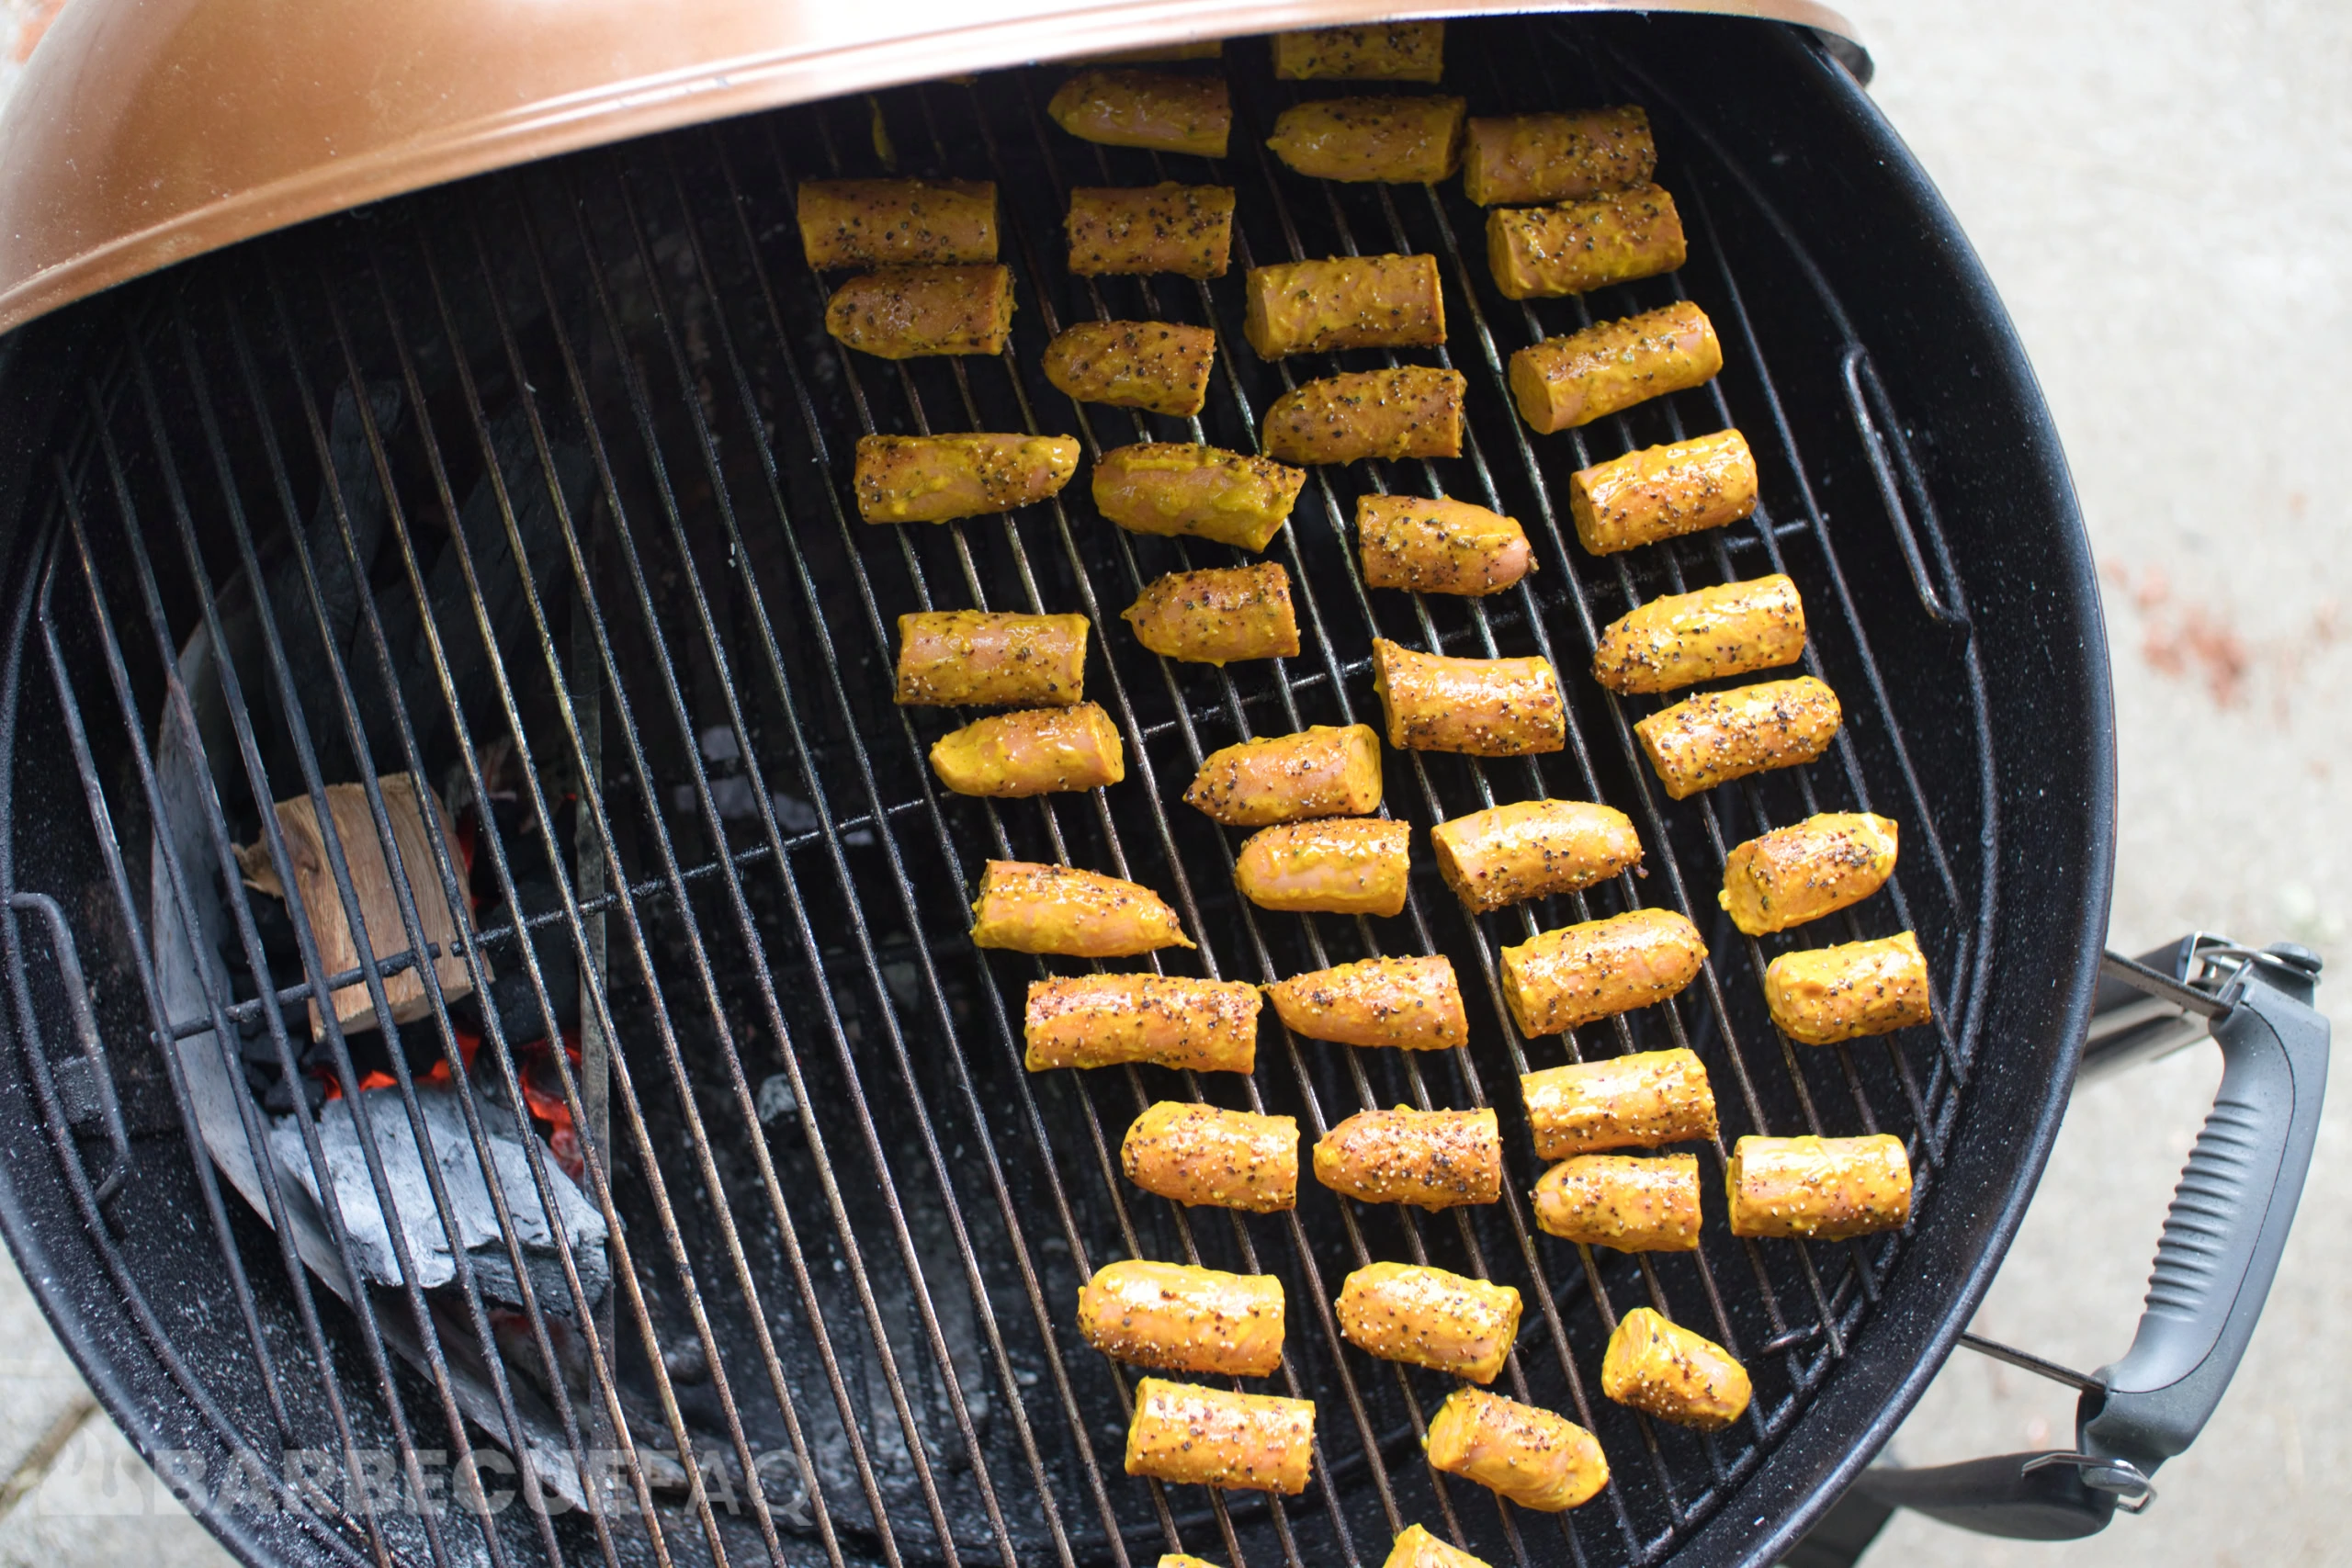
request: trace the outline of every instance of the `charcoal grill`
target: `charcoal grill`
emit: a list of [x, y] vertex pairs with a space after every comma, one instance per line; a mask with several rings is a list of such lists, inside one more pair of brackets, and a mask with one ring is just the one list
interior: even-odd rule
[[[893, 86], [562, 156], [254, 239], [47, 316], [0, 342], [9, 627], [0, 711], [10, 998], [21, 1050], [0, 1060], [0, 1220], [106, 1404], [248, 1561], [1131, 1563], [1180, 1549], [1230, 1564], [1372, 1563], [1416, 1520], [1499, 1564], [1773, 1562], [1879, 1448], [1965, 1326], [2042, 1168], [2090, 1014], [2109, 884], [2112, 737], [2095, 585], [2054, 437], [1991, 288], [1923, 178], [1819, 38], [1764, 23], [1553, 16], [1455, 21], [1448, 84], [1484, 110], [1645, 103], [1693, 243], [1680, 273], [1576, 301], [1506, 302], [1478, 265], [1478, 217], [1452, 188], [1318, 186], [1253, 151], [1293, 86], [1236, 46], [1236, 155], [1220, 164], [1076, 143], [1044, 120], [1050, 66]], [[861, 433], [993, 428], [1253, 447], [1257, 415], [1297, 378], [1381, 355], [1261, 364], [1240, 344], [1238, 273], [1252, 263], [1391, 249], [1438, 255], [1471, 416], [1463, 458], [1317, 470], [1271, 554], [1292, 571], [1306, 640], [1299, 658], [1220, 670], [1162, 663], [1120, 634], [1115, 614], [1151, 576], [1238, 557], [1109, 528], [1082, 496], [942, 527], [868, 527], [845, 504], [850, 446]], [[1529, 795], [1611, 801], [1634, 816], [1646, 867], [1591, 892], [1473, 920], [1421, 864], [1397, 919], [1268, 917], [1232, 892], [1232, 840], [1174, 800], [1205, 752], [1241, 738], [1367, 716], [1373, 635], [1458, 654], [1546, 654], [1569, 678], [1569, 749], [1517, 762], [1392, 752], [1387, 809], [1418, 826]], [[1202, 946], [1170, 969], [1258, 981], [1378, 953], [1448, 953], [1471, 996], [1471, 1045], [1431, 1061], [1269, 1035], [1257, 1075], [1234, 1085], [1151, 1068], [1027, 1076], [1016, 1021], [1024, 985], [1057, 965], [971, 948], [966, 906], [989, 856], [1058, 861], [1138, 879], [1168, 895]], [[1673, 1044], [1698, 1050], [1719, 1084], [1725, 1134], [1895, 1132], [1911, 1149], [1919, 1199], [1906, 1232], [1848, 1244], [1737, 1243], [1712, 1218], [1693, 1256], [1597, 1255], [1536, 1235], [1517, 1074], [1569, 1058]], [[1119, 1472], [1131, 1379], [1076, 1341], [1070, 1303], [1090, 1270], [1127, 1255], [1280, 1274], [1296, 1325], [1272, 1389], [1318, 1403], [1315, 1482], [1296, 1499], [1164, 1490]], [[1671, 804], [1638, 761], [1627, 703], [1580, 677], [1600, 625], [1649, 596], [1770, 570], [1796, 578], [1848, 726], [1822, 762]], [[1136, 1111], [1170, 1096], [1296, 1114], [1308, 1136], [1368, 1106], [1496, 1106], [1511, 1155], [1504, 1201], [1431, 1218], [1305, 1195], [1295, 1215], [1189, 1214], [1125, 1185], [1111, 1151]], [[1374, 1258], [1422, 1259], [1519, 1285], [1532, 1311], [1500, 1387], [1592, 1427], [1617, 1479], [1592, 1506], [1545, 1519], [1431, 1474], [1416, 1446], [1443, 1382], [1343, 1348], [1329, 1307], [1340, 1275]], [[795, 180], [890, 171], [996, 179], [1021, 308], [1005, 358], [882, 363], [837, 351], [790, 218]], [[943, 795], [923, 752], [954, 720], [888, 702], [896, 615], [963, 606], [1086, 612], [1098, 630], [1088, 682], [1126, 736], [1131, 778], [1111, 792], [1001, 805]], [[1896, 817], [1905, 855], [1885, 896], [1833, 922], [1838, 940], [1916, 929], [1936, 977], [1938, 1024], [1883, 1041], [1800, 1051], [1770, 1028], [1758, 976], [1789, 939], [1741, 939], [1711, 898], [1730, 844], [1821, 808]], [[412, 890], [345, 974], [239, 886], [232, 848], [269, 833], [269, 802], [403, 771], [472, 806], [476, 834], [429, 869], [453, 904], [477, 897], [470, 1004], [444, 997]], [[497, 1235], [431, 1285], [401, 1226], [391, 1284], [373, 1283], [353, 1233], [288, 1173], [317, 1168], [323, 1080], [372, 1132], [364, 1189], [390, 1209], [389, 1148], [448, 1082]], [[1711, 938], [1707, 970], [1678, 1000], [1551, 1042], [1516, 1036], [1495, 979], [1498, 944], [1641, 904], [1688, 912]], [[1510, 413], [1503, 358], [1534, 338], [1688, 296], [1723, 329], [1722, 377], [1565, 438], [1532, 438]], [[1572, 546], [1556, 500], [1566, 472], [1620, 450], [1736, 423], [1758, 449], [1765, 502], [1747, 525], [1600, 561]], [[1541, 570], [1495, 601], [1438, 602], [1363, 589], [1342, 523], [1359, 490], [1476, 499], [1528, 523]], [[1211, 177], [1240, 187], [1234, 276], [1213, 284], [1067, 276], [1057, 223], [1070, 186]], [[1069, 404], [1035, 370], [1045, 340], [1074, 320], [1143, 316], [1214, 325], [1221, 344], [1210, 408], [1184, 422]], [[1630, 1305], [1689, 1321], [1746, 1359], [1758, 1393], [1745, 1422], [1702, 1439], [1600, 1399], [1600, 1349]], [[424, 981], [429, 1015], [399, 1030], [307, 1039], [310, 999], [407, 972]], [[514, 1216], [557, 1212], [567, 1126], [605, 1243], [560, 1234], [535, 1269]], [[507, 1500], [494, 1514], [413, 1506], [425, 1477]], [[459, 1192], [436, 1170], [430, 1204], [453, 1234]], [[259, 1155], [281, 1112], [292, 1154]]]

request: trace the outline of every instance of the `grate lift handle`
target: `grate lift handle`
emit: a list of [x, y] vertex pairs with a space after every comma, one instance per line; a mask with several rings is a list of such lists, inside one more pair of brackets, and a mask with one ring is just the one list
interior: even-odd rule
[[1787, 1562], [1853, 1562], [1891, 1510], [1904, 1506], [1975, 1533], [2030, 1540], [2077, 1540], [2103, 1529], [2118, 1508], [2136, 1515], [2154, 1500], [2153, 1472], [2191, 1445], [2214, 1411], [2248, 1344], [2268, 1293], [2312, 1156], [2329, 1060], [2330, 1024], [2312, 1004], [2321, 964], [2316, 953], [2290, 943], [2254, 951], [2200, 933], [2137, 962], [2109, 953], [2085, 1061], [2086, 1073], [2178, 1048], [2210, 1029], [2225, 1066], [2214, 1103], [2181, 1176], [2156, 1252], [2145, 1308], [2129, 1352], [2087, 1377], [1970, 1336], [1973, 1347], [2079, 1389], [2075, 1450], [2012, 1454], [1936, 1467], [1872, 1466], [1834, 1512], [1875, 1514], [1851, 1555], [1805, 1557], [1803, 1546]]

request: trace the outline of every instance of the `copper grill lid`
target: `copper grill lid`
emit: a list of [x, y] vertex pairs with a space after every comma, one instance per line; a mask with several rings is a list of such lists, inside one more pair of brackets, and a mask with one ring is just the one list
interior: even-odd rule
[[[0, 332], [129, 278], [259, 233], [454, 178], [720, 117], [956, 73], [1057, 58], [1309, 26], [1527, 9], [1489, 0], [696, 0], [691, 5], [591, 0], [73, 0], [40, 44], [0, 118]], [[1859, 73], [1868, 67], [1849, 21], [1811, 0], [1577, 0], [1541, 8], [1690, 10], [1770, 18], [1813, 28]]]

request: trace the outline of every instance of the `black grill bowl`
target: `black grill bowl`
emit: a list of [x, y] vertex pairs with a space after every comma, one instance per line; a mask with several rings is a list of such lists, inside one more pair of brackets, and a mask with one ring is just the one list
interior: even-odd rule
[[[0, 1223], [57, 1330], [142, 1452], [190, 1457], [217, 1478], [234, 1450], [280, 1471], [281, 1450], [510, 1449], [518, 1417], [439, 1390], [401, 1346], [416, 1339], [411, 1303], [379, 1290], [356, 1312], [305, 1271], [242, 1195], [213, 1177], [185, 1108], [186, 1072], [219, 1057], [186, 964], [158, 978], [142, 953], [236, 942], [209, 830], [248, 840], [264, 806], [305, 789], [304, 750], [278, 707], [255, 604], [308, 604], [259, 592], [389, 479], [388, 539], [405, 538], [424, 581], [465, 553], [491, 604], [458, 593], [436, 625], [460, 696], [453, 712], [428, 669], [394, 696], [351, 643], [354, 736], [322, 660], [299, 658], [322, 784], [413, 760], [438, 789], [515, 725], [574, 875], [602, 812], [628, 892], [594, 923], [611, 944], [607, 1015], [627, 1083], [604, 1162], [636, 1287], [606, 1300], [607, 1386], [648, 1449], [684, 1434], [715, 1468], [709, 1520], [623, 1487], [603, 1534], [510, 1506], [490, 1529], [334, 1499], [209, 1522], [251, 1562], [653, 1560], [650, 1529], [682, 1560], [1122, 1562], [1186, 1549], [1239, 1565], [1377, 1562], [1416, 1519], [1497, 1563], [1770, 1563], [1836, 1495], [1915, 1402], [1980, 1299], [2038, 1179], [2065, 1100], [2104, 936], [2113, 812], [2111, 712], [2094, 574], [2055, 436], [2021, 350], [1973, 253], [1938, 197], [1854, 82], [1807, 36], [1762, 23], [1622, 17], [1456, 22], [1448, 89], [1479, 111], [1632, 100], [1648, 105], [1693, 243], [1678, 276], [1532, 310], [1501, 299], [1483, 276], [1477, 213], [1447, 188], [1321, 189], [1254, 150], [1294, 89], [1267, 78], [1261, 52], [1234, 50], [1241, 242], [1258, 263], [1344, 251], [1428, 251], [1444, 276], [1476, 451], [1458, 460], [1318, 473], [1272, 551], [1301, 592], [1307, 646], [1281, 668], [1164, 667], [1115, 620], [1140, 580], [1230, 553], [1119, 536], [1079, 485], [1058, 505], [944, 528], [874, 529], [843, 516], [850, 444], [861, 430], [1038, 427], [1081, 436], [1091, 454], [1148, 428], [1072, 408], [1035, 370], [1055, 326], [1124, 315], [1213, 321], [1238, 347], [1238, 274], [1200, 290], [1061, 272], [1057, 219], [1069, 186], [1213, 177], [1207, 165], [1072, 142], [1043, 120], [1048, 68], [779, 112], [571, 157], [364, 209], [181, 265], [0, 340], [0, 526], [6, 562], [0, 890], [59, 899], [116, 1091], [129, 1156], [121, 1188], [52, 936], [33, 913], [5, 921], [14, 1048], [0, 1052]], [[1630, 810], [1650, 858], [1640, 879], [1471, 923], [1418, 860], [1415, 899], [1393, 922], [1267, 917], [1229, 888], [1231, 840], [1174, 804], [1201, 752], [1250, 734], [1371, 715], [1369, 635], [1468, 653], [1551, 651], [1570, 688], [1570, 750], [1531, 766], [1388, 754], [1388, 809], [1417, 826], [1537, 790]], [[1475, 1037], [1467, 1054], [1411, 1065], [1283, 1037], [1270, 1023], [1248, 1085], [1148, 1070], [1031, 1077], [1017, 1068], [1019, 1010], [1039, 964], [970, 948], [962, 903], [984, 859], [1009, 852], [1122, 872], [1159, 887], [1204, 950], [1169, 967], [1263, 979], [1378, 951], [1444, 951], [1463, 974]], [[1920, 1179], [1914, 1223], [1900, 1235], [1808, 1248], [1735, 1243], [1711, 1197], [1697, 1259], [1584, 1256], [1530, 1232], [1521, 1066], [1687, 1042], [1709, 1060], [1726, 1138], [1770, 1130], [1904, 1135]], [[1088, 1265], [1134, 1251], [1279, 1274], [1291, 1300], [1290, 1362], [1270, 1390], [1318, 1405], [1320, 1479], [1298, 1500], [1160, 1494], [1118, 1471], [1126, 1378], [1075, 1339], [1070, 1296]], [[1629, 724], [1584, 671], [1596, 626], [1651, 595], [1773, 569], [1798, 581], [1814, 628], [1812, 667], [1841, 693], [1844, 740], [1813, 766], [1679, 804], [1633, 761]], [[1300, 1116], [1312, 1134], [1364, 1104], [1494, 1103], [1510, 1183], [1504, 1205], [1460, 1215], [1344, 1213], [1312, 1187], [1295, 1218], [1186, 1217], [1114, 1179], [1108, 1154], [1141, 1099], [1204, 1095]], [[1399, 1371], [1333, 1341], [1324, 1303], [1363, 1258], [1418, 1257], [1516, 1283], [1529, 1300], [1517, 1363], [1499, 1387], [1588, 1421], [1616, 1483], [1564, 1524], [1498, 1510], [1475, 1487], [1439, 1490], [1414, 1441], [1444, 1381]], [[902, 172], [997, 178], [1022, 302], [1009, 363], [849, 363], [820, 331], [823, 290], [799, 260], [789, 182], [838, 168], [879, 173], [877, 118]], [[919, 604], [1091, 610], [1090, 693], [1122, 721], [1130, 780], [1102, 796], [999, 807], [938, 794], [922, 750], [954, 721], [890, 705], [887, 626]], [[1574, 1043], [1510, 1034], [1491, 983], [1494, 948], [1627, 905], [1683, 908], [1710, 934], [1702, 983]], [[1714, 385], [1570, 436], [1528, 437], [1509, 412], [1497, 367], [1536, 333], [1696, 299], [1724, 337]], [[1759, 456], [1764, 505], [1725, 534], [1597, 561], [1564, 538], [1566, 475], [1632, 446], [1737, 423]], [[1821, 935], [1743, 941], [1715, 915], [1723, 846], [1813, 810], [1869, 807], [1900, 821], [1896, 886]], [[1529, 590], [1475, 606], [1363, 594], [1340, 522], [1361, 491], [1439, 485], [1526, 521], [1542, 565]], [[1770, 1030], [1757, 966], [1772, 953], [1911, 926], [1931, 958], [1942, 1021], [1896, 1037], [1811, 1052]], [[1600, 1398], [1600, 1346], [1615, 1313], [1663, 1300], [1680, 1318], [1736, 1344], [1758, 1389], [1749, 1422], [1704, 1443]], [[1222, 354], [1201, 436], [1228, 447], [1285, 385], [1333, 363]], [[429, 1302], [452, 1387], [490, 1368], [462, 1286]], [[258, 780], [236, 746], [206, 625], [229, 628]], [[201, 722], [200, 761], [158, 752], [176, 668]], [[366, 564], [379, 621], [416, 597], [389, 543]], [[505, 1381], [546, 1433], [551, 1406], [521, 1348]], [[550, 874], [544, 829], [502, 840], [518, 874]], [[420, 1073], [451, 1047], [429, 1018], [401, 1032]], [[481, 574], [510, 521], [531, 570]], [[501, 975], [521, 968], [518, 945], [485, 944]]]

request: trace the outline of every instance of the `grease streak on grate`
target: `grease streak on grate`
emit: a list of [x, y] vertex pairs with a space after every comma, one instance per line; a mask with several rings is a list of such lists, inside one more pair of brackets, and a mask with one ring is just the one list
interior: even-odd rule
[[[1898, 1132], [1930, 1203], [1982, 1001], [1985, 870], [1938, 825], [1981, 820], [1980, 781], [1922, 780], [1872, 652], [1873, 632], [1951, 670], [1960, 721], [1985, 722], [1963, 605], [1930, 589], [1909, 530], [1941, 540], [1862, 362], [1848, 424], [1782, 393], [1716, 221], [1771, 222], [1666, 88], [1561, 23], [1456, 23], [1452, 69], [1482, 111], [1638, 98], [1650, 104], [1693, 244], [1682, 273], [1580, 301], [1505, 302], [1482, 276], [1476, 214], [1451, 189], [1317, 185], [1275, 165], [1259, 143], [1291, 88], [1237, 50], [1235, 157], [1222, 164], [1079, 144], [1044, 121], [1045, 72], [899, 89], [561, 160], [248, 246], [130, 291], [116, 363], [89, 383], [86, 449], [58, 470], [48, 558], [28, 606], [49, 681], [17, 700], [54, 705], [130, 953], [214, 940], [254, 976], [242, 998], [200, 965], [178, 1017], [151, 962], [108, 1020], [160, 1061], [234, 1305], [233, 1356], [191, 1367], [119, 1258], [116, 1278], [220, 1439], [274, 1476], [283, 1449], [482, 1454], [540, 1448], [571, 1465], [622, 1433], [620, 1469], [570, 1515], [537, 1486], [498, 1524], [281, 1493], [333, 1559], [698, 1561], [1117, 1563], [1182, 1549], [1231, 1563], [1374, 1562], [1416, 1520], [1498, 1562], [1647, 1563], [1667, 1556], [1790, 1431], [1903, 1257], [1900, 1237], [1830, 1245], [1738, 1243], [1713, 1222], [1693, 1255], [1600, 1255], [1536, 1235], [1518, 1074], [1553, 1060], [1688, 1044], [1714, 1070], [1727, 1131]], [[1221, 671], [1159, 661], [1125, 637], [1115, 612], [1159, 572], [1243, 558], [1217, 547], [1128, 536], [1091, 517], [1082, 487], [1015, 514], [932, 527], [869, 528], [844, 506], [851, 444], [868, 430], [1074, 431], [1089, 453], [1152, 437], [1250, 448], [1262, 406], [1303, 377], [1395, 361], [1371, 353], [1261, 365], [1238, 333], [1240, 271], [1257, 262], [1389, 249], [1437, 254], [1471, 414], [1462, 459], [1317, 470], [1275, 545], [1302, 607], [1302, 655]], [[1609, 800], [1634, 813], [1649, 854], [1642, 875], [1474, 920], [1425, 871], [1396, 919], [1266, 917], [1234, 895], [1228, 835], [1166, 806], [1209, 750], [1245, 737], [1375, 716], [1366, 656], [1374, 630], [1415, 647], [1552, 658], [1570, 694], [1569, 749], [1518, 761], [1390, 753], [1387, 811], [1418, 825], [1533, 795]], [[299, 973], [276, 973], [230, 854], [280, 797], [356, 777], [388, 834], [377, 774], [402, 769], [482, 803], [492, 743], [511, 745], [531, 838], [484, 832], [469, 866], [434, 848], [445, 896], [502, 908], [465, 952], [478, 997], [519, 970], [544, 1035], [560, 1031], [544, 941], [592, 973], [591, 920], [605, 921], [612, 976], [581, 998], [611, 1049], [611, 1141], [588, 1146], [582, 1185], [610, 1227], [614, 1282], [602, 1316], [560, 1235], [564, 1300], [536, 1300], [487, 1144], [525, 1097], [500, 1010], [446, 1000], [405, 886], [400, 931], [362, 933], [359, 968], [327, 976], [300, 919]], [[432, 1010], [398, 1032], [465, 1080], [461, 1032], [482, 1035], [465, 1112], [525, 1301], [488, 1302], [461, 1256], [455, 1283], [322, 1306], [267, 1157], [246, 1179], [274, 1237], [220, 1192], [187, 1070], [257, 1040], [295, 1077], [289, 1007], [413, 969]], [[1026, 1075], [1015, 1021], [1039, 960], [978, 954], [962, 934], [972, 874], [992, 854], [1087, 864], [1169, 892], [1201, 949], [1170, 964], [1254, 982], [1385, 952], [1451, 953], [1475, 998], [1471, 1043], [1440, 1057], [1352, 1051], [1271, 1031], [1258, 1074], [1236, 1083], [1151, 1069]], [[1295, 1326], [1272, 1389], [1318, 1402], [1316, 1480], [1299, 1499], [1170, 1493], [1118, 1473], [1133, 1380], [1075, 1339], [1075, 1285], [1113, 1256], [1173, 1257], [1283, 1277]], [[1628, 705], [1585, 675], [1599, 626], [1647, 597], [1774, 570], [1798, 579], [1815, 630], [1804, 668], [1839, 687], [1849, 727], [1823, 762], [1669, 806], [1638, 758]], [[877, 172], [876, 122], [907, 171], [997, 179], [1022, 312], [1006, 358], [885, 364], [836, 349], [790, 219], [794, 180]], [[1512, 1171], [1502, 1203], [1435, 1216], [1350, 1205], [1311, 1186], [1290, 1215], [1189, 1214], [1125, 1185], [1113, 1147], [1137, 1110], [1171, 1095], [1297, 1115], [1309, 1140], [1357, 1109], [1495, 1105]], [[1939, 985], [1936, 1034], [1802, 1053], [1770, 1029], [1757, 994], [1768, 942], [1738, 938], [1712, 901], [1728, 845], [1815, 809], [1881, 809], [1903, 824], [1904, 872], [1838, 935], [1917, 928]], [[1344, 1348], [1329, 1308], [1340, 1275], [1381, 1257], [1430, 1262], [1518, 1285], [1532, 1306], [1504, 1385], [1599, 1432], [1616, 1481], [1592, 1506], [1542, 1520], [1430, 1472], [1416, 1445], [1446, 1381]], [[888, 704], [895, 615], [958, 605], [1086, 612], [1097, 629], [1090, 687], [1125, 735], [1131, 777], [1113, 791], [1007, 804], [941, 795], [923, 754], [955, 719]], [[1517, 345], [1688, 293], [1714, 316], [1729, 361], [1717, 382], [1540, 444], [1513, 416], [1501, 367]], [[1682, 998], [1548, 1043], [1519, 1039], [1499, 998], [1497, 945], [1644, 903], [1681, 910], [1711, 935], [1710, 964]], [[1598, 561], [1567, 542], [1551, 486], [1599, 457], [1736, 422], [1764, 458], [1766, 504], [1739, 527]], [[1344, 524], [1356, 487], [1470, 498], [1527, 522], [1542, 570], [1491, 602], [1367, 592]], [[1235, 273], [1218, 283], [1067, 277], [1057, 220], [1071, 186], [1168, 178], [1238, 185]], [[1035, 371], [1042, 343], [1071, 320], [1137, 315], [1212, 325], [1221, 345], [1213, 406], [1191, 422], [1068, 404]], [[1608, 1330], [1635, 1303], [1693, 1324], [1748, 1362], [1758, 1395], [1741, 1426], [1703, 1438], [1608, 1404], [1591, 1384]], [[1875, 468], [1927, 604], [1861, 615], [1813, 478], [1829, 443]], [[582, 1128], [598, 1089], [548, 1051], [564, 1105]], [[359, 1277], [332, 1203], [318, 1266]], [[400, 1108], [421, 1129], [412, 1059], [390, 1048]], [[560, 1177], [529, 1138], [529, 1175], [543, 1213]], [[337, 1080], [359, 1092], [353, 1043], [328, 1032]], [[260, 1149], [265, 1116], [240, 1092], [233, 1125]], [[330, 832], [331, 867], [356, 929], [357, 900]]]

